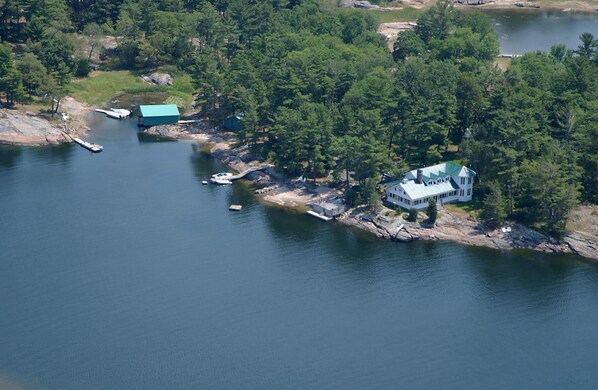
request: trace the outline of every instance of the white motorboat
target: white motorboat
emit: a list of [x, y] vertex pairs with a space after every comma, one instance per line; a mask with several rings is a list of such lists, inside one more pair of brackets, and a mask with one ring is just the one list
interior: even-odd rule
[[215, 184], [222, 185], [228, 185], [233, 183], [229, 180], [224, 179], [220, 178], [211, 178], [210, 181]]
[[225, 179], [234, 175], [231, 173], [225, 172], [222, 172], [212, 175], [212, 179]]

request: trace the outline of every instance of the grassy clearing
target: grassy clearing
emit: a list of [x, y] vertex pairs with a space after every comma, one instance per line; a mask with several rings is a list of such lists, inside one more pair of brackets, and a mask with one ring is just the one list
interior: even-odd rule
[[579, 231], [594, 236], [598, 236], [598, 205], [589, 205], [585, 206], [580, 206], [572, 211], [567, 226], [567, 230], [572, 231]]
[[423, 10], [410, 7], [406, 7], [401, 9], [388, 11], [366, 11], [375, 13], [380, 19], [381, 23], [400, 22], [416, 21], [418, 17], [419, 17]]
[[512, 59], [510, 58], [496, 58], [493, 63], [497, 66], [502, 70], [504, 71], [505, 70], [510, 66]]
[[324, 11], [331, 11], [335, 10], [338, 6], [338, 0], [318, 0], [319, 6], [320, 4], [320, 9]]
[[88, 78], [75, 81], [69, 85], [69, 93], [77, 100], [85, 102], [92, 105], [100, 105], [107, 101], [118, 92], [124, 92], [124, 89], [139, 87], [144, 85], [141, 80], [129, 71], [113, 71], [109, 72], [95, 72]]
[[154, 94], [157, 96], [164, 94], [164, 102], [177, 104], [183, 113], [189, 108], [193, 98], [193, 87], [191, 77], [186, 74], [179, 74], [174, 77], [174, 81], [172, 86], [165, 86], [149, 85], [142, 82], [138, 76], [129, 71], [111, 71], [107, 72], [95, 72], [91, 77], [71, 83], [69, 92], [75, 99], [85, 102], [91, 105], [102, 105], [118, 94], [134, 95], [149, 94]]
[[470, 216], [474, 218], [477, 218], [482, 209], [482, 201], [481, 197], [473, 197], [472, 201], [463, 203], [458, 202], [454, 203], [446, 204], [443, 206], [446, 210], [452, 214], [463, 216]]

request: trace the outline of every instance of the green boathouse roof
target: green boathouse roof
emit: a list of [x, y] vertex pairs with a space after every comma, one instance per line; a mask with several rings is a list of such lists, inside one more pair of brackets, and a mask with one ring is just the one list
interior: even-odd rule
[[151, 117], [164, 117], [179, 116], [179, 112], [178, 108], [176, 104], [164, 104], [162, 105], [141, 105], [139, 106], [142, 117], [146, 118]]

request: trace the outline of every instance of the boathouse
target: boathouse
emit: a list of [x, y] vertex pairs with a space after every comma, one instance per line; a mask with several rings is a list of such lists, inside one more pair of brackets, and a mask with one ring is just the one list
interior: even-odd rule
[[140, 105], [140, 113], [138, 121], [139, 126], [147, 127], [160, 125], [175, 124], [179, 121], [179, 112], [178, 107], [174, 104], [165, 104], [161, 105]]
[[243, 113], [239, 113], [239, 114], [234, 115], [225, 119], [223, 124], [223, 128], [226, 130], [233, 131], [238, 131], [242, 129], [243, 127], [242, 118], [243, 120]]
[[399, 181], [388, 183], [385, 187], [386, 200], [390, 203], [401, 207], [405, 209], [415, 208], [416, 209], [423, 209], [427, 207], [429, 200], [434, 199], [436, 203], [466, 202], [472, 200], [473, 190], [473, 184], [476, 173], [472, 170], [464, 166], [458, 165], [451, 162], [447, 162], [436, 165], [419, 169], [413, 170], [407, 173], [403, 179]]
[[345, 205], [339, 200], [334, 201], [325, 201], [311, 204], [313, 211], [321, 215], [331, 218], [336, 217], [342, 214], [346, 209]]

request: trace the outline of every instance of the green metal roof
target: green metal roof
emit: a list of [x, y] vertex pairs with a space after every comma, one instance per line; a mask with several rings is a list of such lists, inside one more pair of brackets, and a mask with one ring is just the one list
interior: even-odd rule
[[145, 118], [150, 117], [162, 117], [179, 116], [178, 107], [174, 104], [165, 104], [161, 105], [139, 105], [141, 116]]
[[[468, 177], [472, 177], [477, 174], [472, 170], [463, 166], [458, 165], [452, 162], [446, 162], [436, 165], [422, 168], [424, 181], [426, 182], [431, 179], [434, 180], [448, 176]], [[409, 172], [415, 179], [417, 176], [417, 169]]]

